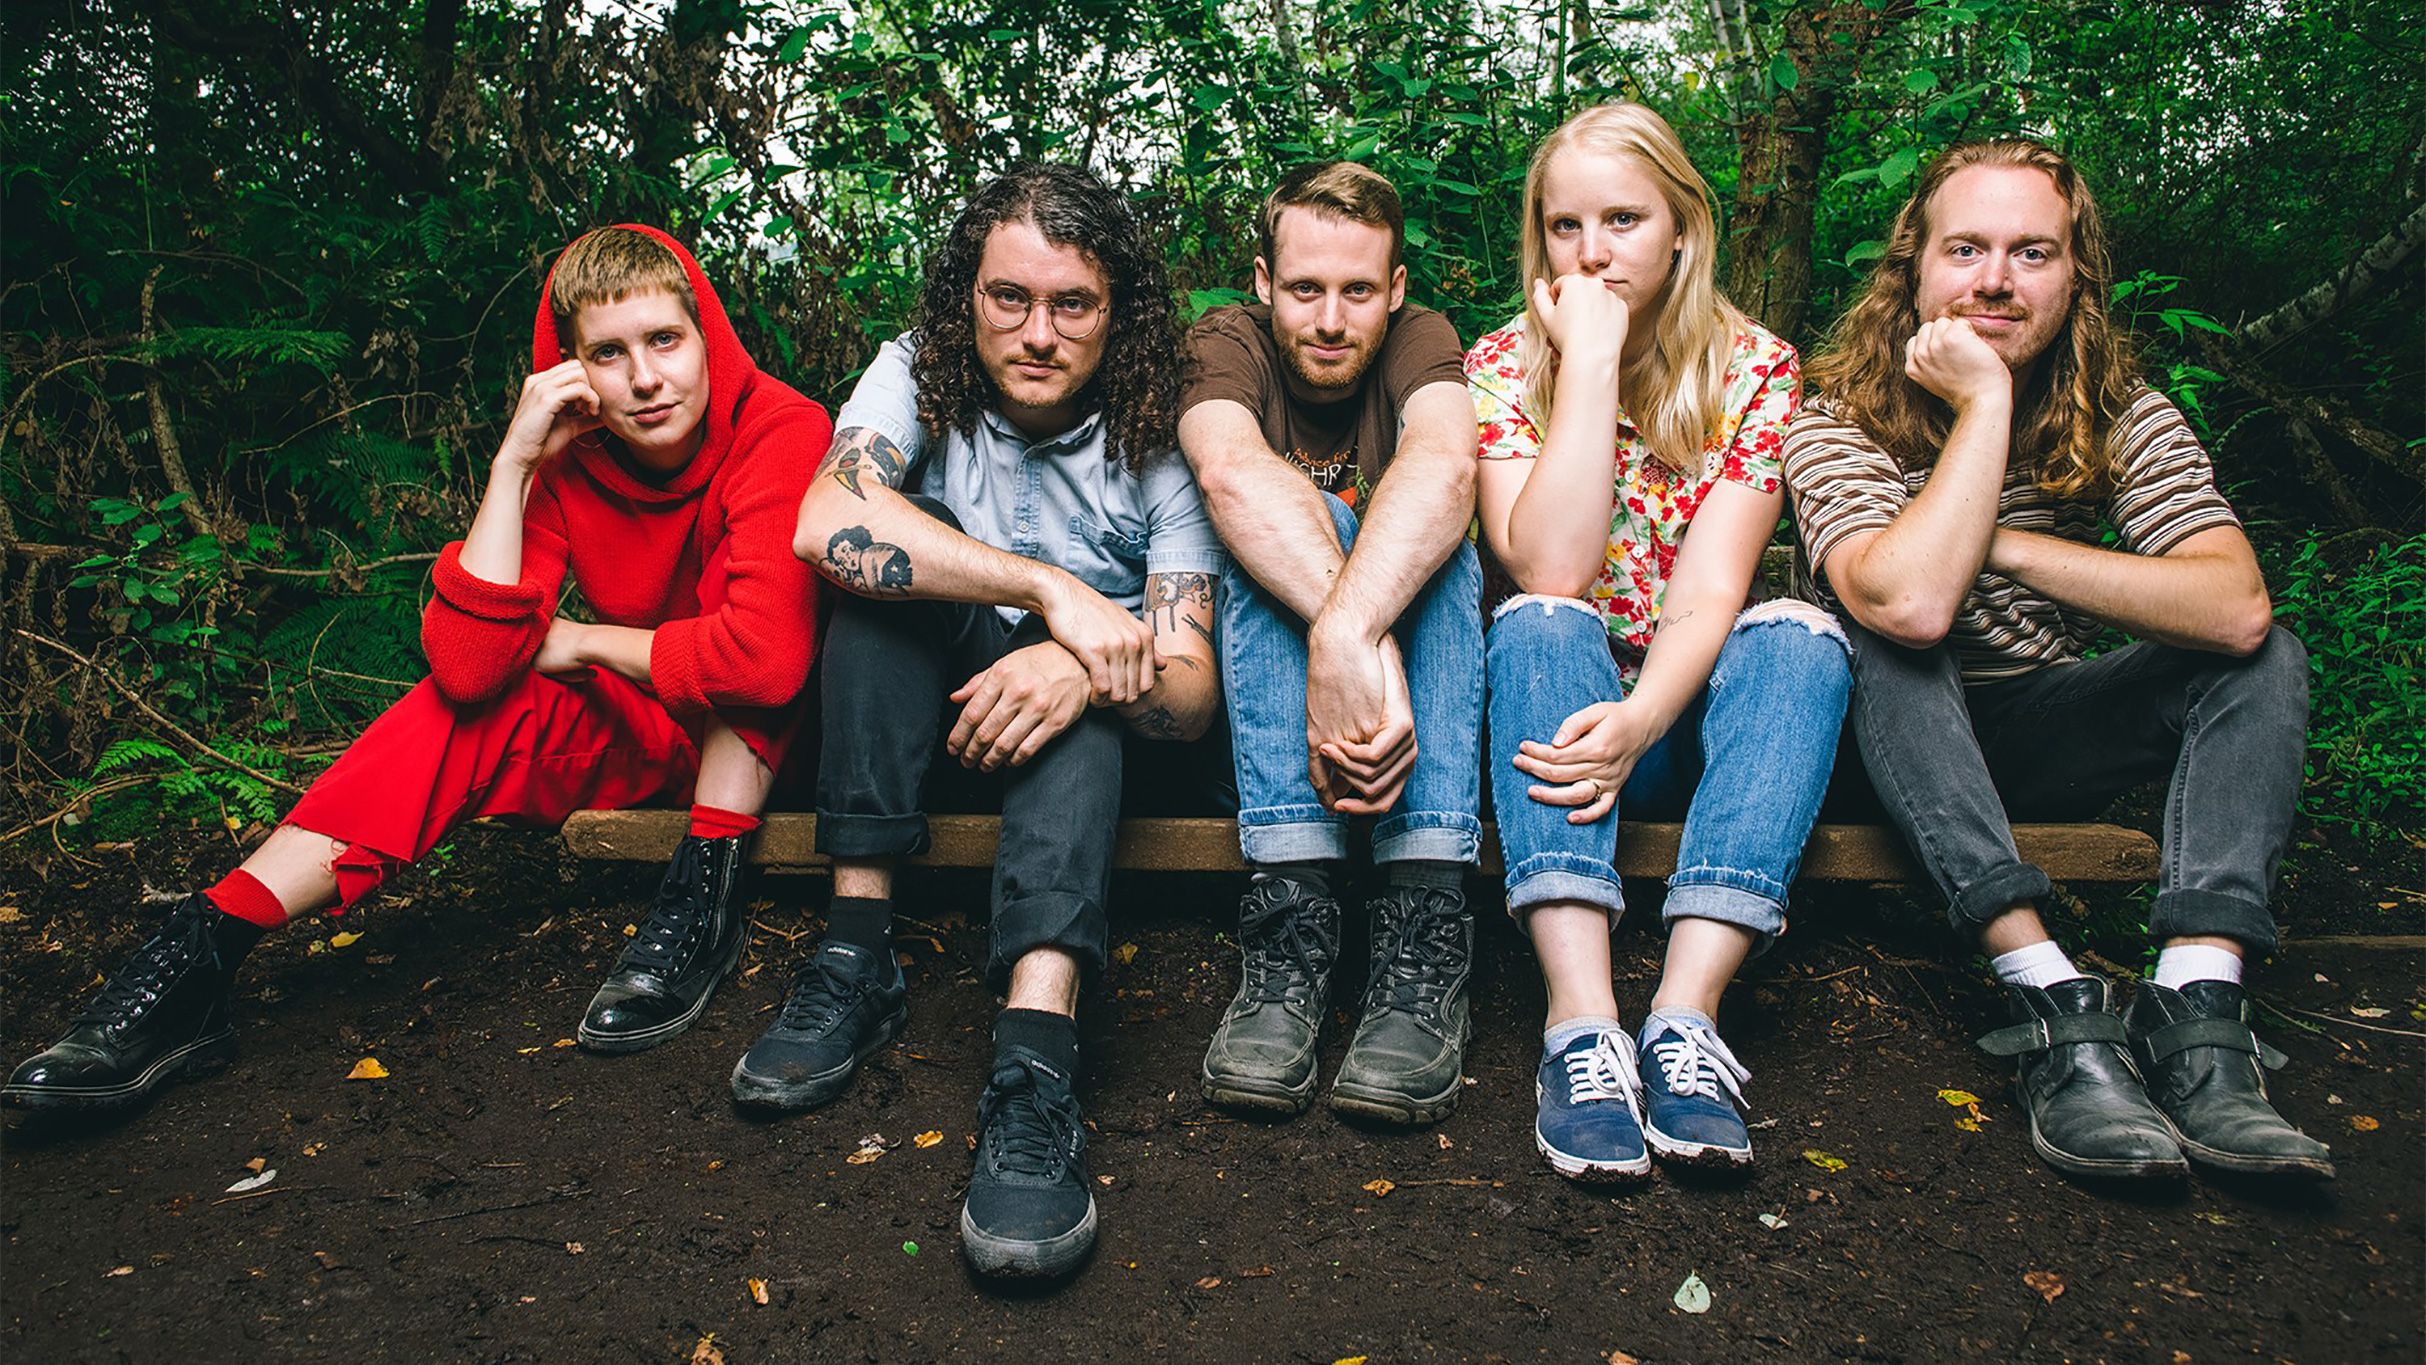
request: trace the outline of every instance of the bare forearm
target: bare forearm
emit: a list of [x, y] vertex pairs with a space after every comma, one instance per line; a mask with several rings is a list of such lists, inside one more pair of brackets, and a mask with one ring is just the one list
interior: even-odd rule
[[985, 544], [926, 514], [889, 487], [864, 481], [857, 490], [843, 487], [830, 472], [815, 479], [803, 501], [794, 539], [794, 552], [821, 575], [860, 596], [958, 601], [1042, 611], [1050, 577], [1063, 571]]
[[[2271, 623], [2271, 602], [2253, 556], [2238, 548], [2222, 552], [2147, 556], [2092, 547], [2052, 536], [2000, 528], [1989, 552], [1986, 566], [2070, 609], [2081, 612], [2134, 636], [2191, 649], [2246, 654], [2261, 644]], [[2230, 543], [2245, 545], [2233, 531]]]
[[1845, 573], [1830, 571], [1836, 593], [1857, 619], [1891, 637], [1910, 640], [1941, 638], [1974, 586], [1995, 531], [2010, 439], [2009, 403], [1982, 400], [1960, 416], [1928, 481], [1887, 527], [1872, 539]]
[[1314, 623], [1372, 642], [1387, 632], [1464, 536], [1473, 518], [1474, 457], [1472, 449], [1402, 447], [1374, 495], [1351, 552]]
[[514, 585], [520, 583], [523, 536], [523, 510], [533, 478], [531, 471], [520, 463], [501, 459], [493, 465], [489, 481], [464, 542], [458, 563], [472, 576], [491, 583]]
[[1607, 560], [1611, 508], [1615, 494], [1616, 364], [1614, 357], [1596, 366], [1588, 361], [1561, 374], [1562, 384], [1544, 445], [1500, 525], [1487, 525], [1494, 555], [1524, 592], [1581, 597]]
[[593, 625], [584, 628], [578, 653], [580, 661], [591, 666], [604, 668], [633, 682], [646, 686], [653, 685], [650, 661], [654, 630], [608, 625]]
[[1220, 477], [1200, 484], [1208, 514], [1228, 551], [1257, 583], [1305, 620], [1311, 621], [1323, 608], [1346, 560], [1322, 492], [1302, 472], [1279, 457], [1267, 454], [1234, 456]]
[[1220, 703], [1218, 672], [1210, 659], [1195, 654], [1163, 654], [1163, 666], [1152, 689], [1134, 702], [1114, 708], [1133, 732], [1150, 739], [1187, 741], [1201, 737], [1208, 728]]

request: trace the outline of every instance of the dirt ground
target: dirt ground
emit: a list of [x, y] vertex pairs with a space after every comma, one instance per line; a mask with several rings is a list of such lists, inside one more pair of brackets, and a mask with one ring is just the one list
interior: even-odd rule
[[[1799, 903], [1795, 932], [1730, 995], [1721, 1024], [1752, 1075], [1759, 1166], [1744, 1180], [1659, 1178], [1635, 1193], [1593, 1194], [1547, 1172], [1529, 1136], [1540, 990], [1525, 948], [1494, 915], [1482, 936], [1469, 1090], [1449, 1121], [1413, 1134], [1355, 1129], [1318, 1110], [1286, 1124], [1235, 1121], [1195, 1095], [1200, 1050], [1234, 982], [1229, 879], [1124, 878], [1113, 925], [1120, 960], [1087, 1019], [1087, 1104], [1102, 1231], [1093, 1264], [1067, 1287], [1007, 1296], [974, 1283], [957, 1255], [957, 1215], [992, 1004], [983, 987], [983, 879], [942, 873], [903, 888], [911, 1027], [826, 1111], [770, 1123], [739, 1115], [727, 1099], [728, 1068], [774, 1011], [825, 893], [814, 879], [762, 880], [752, 956], [693, 1032], [653, 1053], [608, 1060], [569, 1046], [574, 1023], [654, 882], [649, 871], [571, 865], [545, 835], [479, 831], [347, 923], [302, 926], [255, 953], [237, 1004], [244, 1056], [222, 1077], [172, 1088], [140, 1119], [102, 1132], [11, 1131], [0, 1171], [0, 1350], [21, 1361], [535, 1361], [1078, 1360], [1810, 1360], [2416, 1361], [2422, 1357], [2426, 940], [2314, 938], [2255, 975], [2267, 1036], [2295, 1058], [2274, 1084], [2281, 1108], [2333, 1146], [2341, 1178], [2323, 1189], [2198, 1180], [2161, 1190], [2097, 1190], [2062, 1180], [2033, 1159], [2001, 1066], [1966, 1041], [1996, 1022], [1996, 999], [1926, 916], [1891, 894], [1833, 889]], [[228, 858], [190, 838], [0, 863], [0, 1050], [10, 1062], [48, 1043], [93, 981], [166, 907], [136, 898], [207, 881]], [[1621, 1002], [1639, 1014], [1659, 946], [1641, 914], [1620, 939]], [[2345, 931], [2350, 881], [2328, 878], [2336, 899], [2290, 929]], [[1709, 1311], [1691, 1316], [1672, 1302], [1689, 1273], [1708, 1287]], [[1345, 1041], [1344, 1015], [1325, 1041], [1327, 1075]], [[233, 1194], [255, 1161], [274, 1179]], [[346, 1079], [369, 1056], [385, 1079]], [[876, 1134], [881, 1157], [847, 1160]]]

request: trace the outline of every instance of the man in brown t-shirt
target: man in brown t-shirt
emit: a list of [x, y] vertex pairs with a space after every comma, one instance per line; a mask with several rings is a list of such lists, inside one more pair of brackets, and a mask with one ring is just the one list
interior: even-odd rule
[[1332, 162], [1295, 171], [1265, 201], [1254, 305], [1218, 308], [1195, 325], [1179, 434], [1215, 526], [1232, 554], [1219, 605], [1223, 678], [1238, 770], [1241, 851], [1256, 873], [1242, 907], [1243, 981], [1206, 1054], [1202, 1091], [1213, 1101], [1295, 1114], [1309, 1103], [1338, 937], [1349, 816], [1374, 816], [1372, 857], [1388, 883], [1372, 898], [1371, 971], [1361, 1022], [1329, 1096], [1333, 1109], [1403, 1123], [1429, 1123], [1451, 1111], [1461, 1090], [1472, 930], [1462, 885], [1478, 858], [1482, 652], [1477, 555], [1468, 542], [1477, 430], [1455, 329], [1438, 312], [1404, 303], [1403, 215], [1390, 182], [1362, 166]]
[[[1981, 1040], [1988, 1052], [2016, 1056], [2035, 1149], [2057, 1169], [2086, 1176], [2181, 1176], [2187, 1159], [2230, 1172], [2330, 1178], [2328, 1150], [2284, 1121], [2267, 1102], [2258, 1064], [2279, 1059], [2253, 1035], [2240, 959], [2277, 945], [2269, 899], [2302, 776], [2308, 668], [2299, 639], [2275, 625], [2258, 563], [2195, 437], [2174, 407], [2139, 381], [2127, 340], [2104, 314], [2111, 272], [2095, 202], [2073, 166], [2050, 147], [2017, 140], [1956, 145], [1934, 161], [1900, 215], [1866, 290], [1806, 375], [1821, 392], [1790, 427], [1783, 461], [1804, 547], [1803, 582], [1845, 618], [1856, 644], [1853, 728], [1874, 787], [1964, 928], [1975, 932], [2009, 990], [2014, 1024]], [[2118, 1019], [2104, 979], [2083, 975], [2050, 939], [2036, 908], [2052, 887], [2016, 850], [2008, 819], [2088, 819], [2125, 788], [2165, 777], [2164, 866], [2149, 928], [2162, 944], [2155, 975]], [[2103, 627], [2138, 637], [2120, 649], [2083, 657]]]

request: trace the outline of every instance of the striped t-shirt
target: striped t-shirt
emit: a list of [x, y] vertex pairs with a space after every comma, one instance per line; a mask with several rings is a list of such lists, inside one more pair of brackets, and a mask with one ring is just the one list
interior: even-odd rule
[[[2216, 487], [2209, 457], [2173, 403], [2144, 387], [2113, 427], [2108, 441], [2119, 454], [2117, 486], [2105, 502], [2059, 498], [2039, 488], [2024, 469], [2010, 465], [2000, 499], [1999, 526], [2101, 546], [2107, 527], [2114, 533], [2110, 549], [2161, 556], [2197, 532], [2240, 523]], [[1782, 462], [1800, 539], [1795, 574], [1797, 594], [1836, 610], [1840, 605], [1824, 583], [1825, 562], [1849, 537], [1886, 527], [1927, 482], [1929, 469], [1906, 470], [1820, 396], [1802, 405], [1788, 430]], [[2101, 628], [2097, 620], [2048, 599], [2010, 578], [1983, 570], [1953, 620], [1948, 637], [1967, 684], [2022, 676], [2047, 666], [2078, 660]]]

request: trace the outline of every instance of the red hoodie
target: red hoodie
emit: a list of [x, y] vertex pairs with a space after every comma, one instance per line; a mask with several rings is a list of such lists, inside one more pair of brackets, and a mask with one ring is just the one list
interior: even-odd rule
[[[710, 376], [705, 438], [690, 464], [662, 484], [642, 480], [604, 431], [582, 437], [540, 470], [526, 502], [520, 582], [503, 586], [471, 576], [460, 564], [461, 540], [446, 545], [433, 570], [434, 595], [424, 614], [423, 641], [435, 686], [450, 702], [471, 703], [492, 698], [528, 669], [549, 627], [568, 568], [599, 621], [655, 631], [650, 660], [654, 691], [671, 714], [687, 719], [717, 708], [761, 754], [783, 717], [743, 718], [737, 710], [788, 708], [802, 691], [813, 658], [820, 584], [790, 548], [797, 508], [832, 436], [831, 420], [824, 408], [759, 370], [739, 342], [715, 292], [691, 254], [666, 234], [645, 226], [625, 225], [659, 240], [680, 258], [696, 300]], [[545, 287], [534, 324], [533, 370], [546, 371], [565, 359]]]

